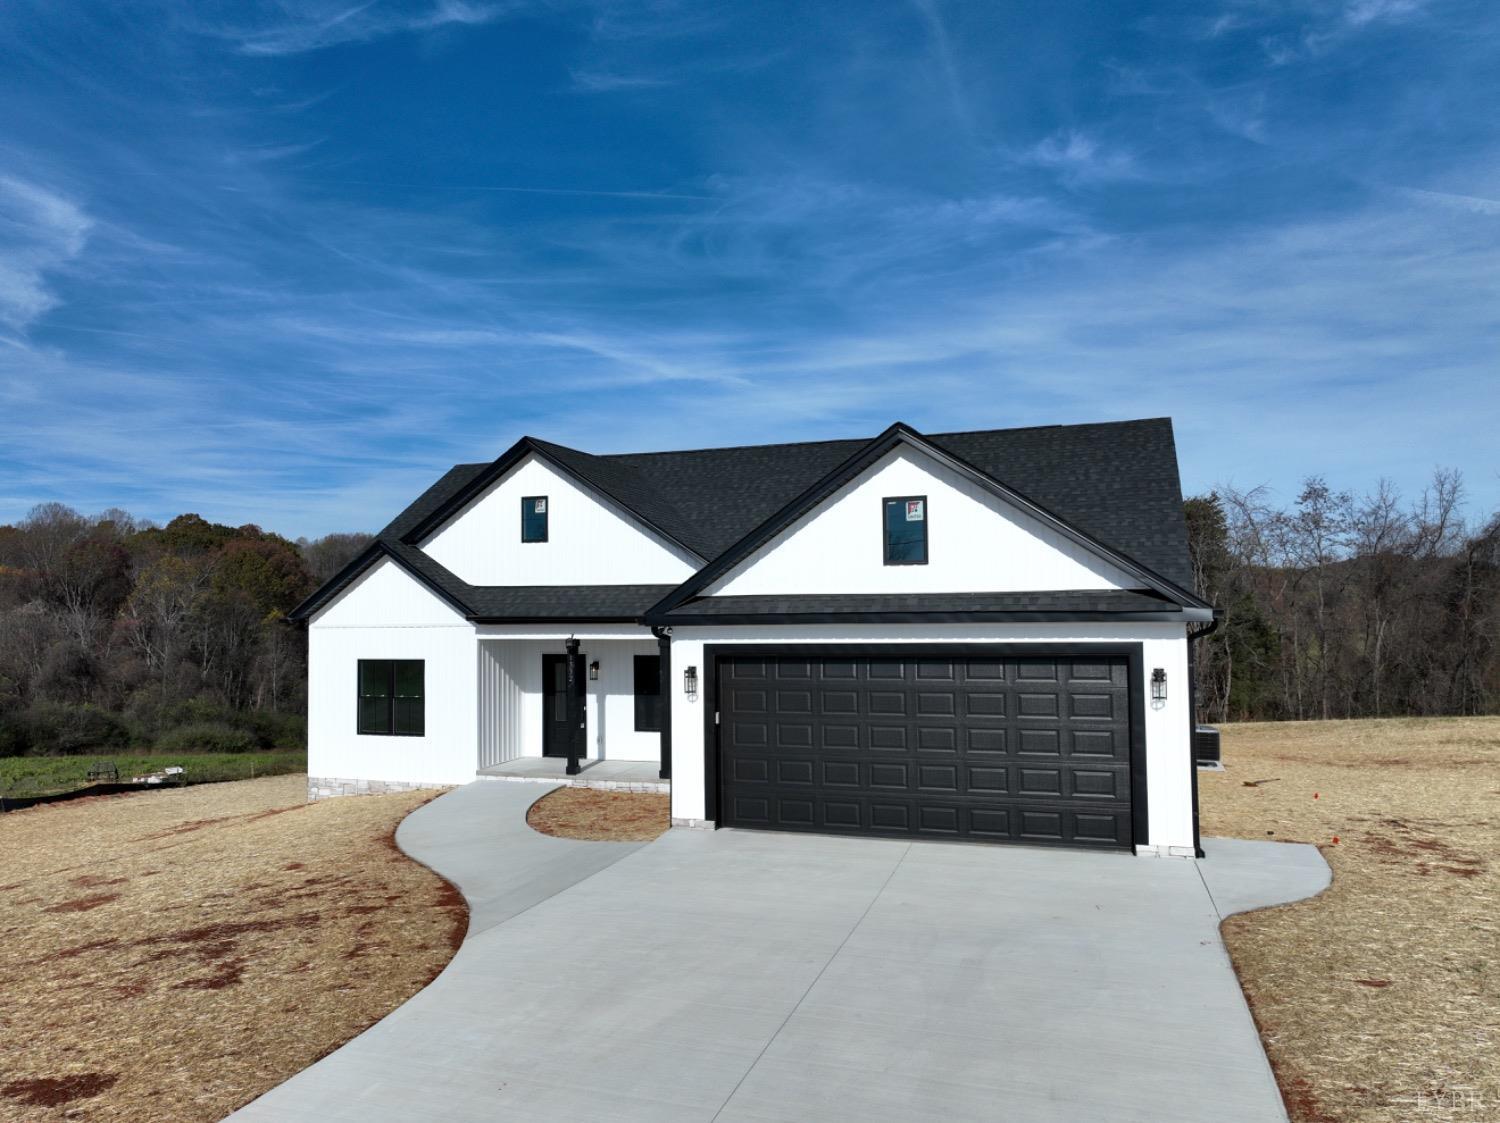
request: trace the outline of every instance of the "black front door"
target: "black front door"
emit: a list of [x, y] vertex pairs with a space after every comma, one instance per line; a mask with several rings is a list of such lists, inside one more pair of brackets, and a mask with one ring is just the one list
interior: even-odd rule
[[[543, 755], [551, 757], [567, 757], [569, 745], [568, 737], [570, 731], [567, 712], [567, 656], [562, 654], [543, 654], [543, 699], [544, 711], [543, 734]], [[585, 713], [580, 705], [579, 721], [585, 720]]]

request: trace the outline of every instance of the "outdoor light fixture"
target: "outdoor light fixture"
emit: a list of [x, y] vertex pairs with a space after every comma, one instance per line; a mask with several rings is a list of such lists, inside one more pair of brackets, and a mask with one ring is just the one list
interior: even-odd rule
[[1163, 702], [1167, 699], [1166, 671], [1162, 668], [1155, 668], [1152, 673], [1151, 684], [1151, 695], [1153, 702]]
[[589, 681], [597, 681], [599, 676], [600, 666], [600, 661], [596, 659], [589, 663], [588, 672]]
[[698, 678], [697, 667], [694, 665], [689, 665], [684, 672], [684, 690], [687, 695], [696, 695], [698, 688]]

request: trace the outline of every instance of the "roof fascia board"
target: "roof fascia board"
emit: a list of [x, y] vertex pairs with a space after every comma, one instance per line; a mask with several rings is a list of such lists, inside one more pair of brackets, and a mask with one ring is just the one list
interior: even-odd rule
[[1206, 602], [1140, 563], [1093, 537], [1006, 484], [957, 456], [933, 444], [919, 434], [911, 433], [906, 439], [911, 444], [1000, 498], [1016, 506], [1080, 546], [1138, 578], [1155, 591], [1171, 600], [1189, 607], [1212, 608]]
[[1197, 621], [1202, 614], [1201, 610], [1184, 609], [1173, 611], [1092, 612], [1082, 611], [900, 611], [835, 613], [829, 612], [738, 614], [649, 613], [641, 619], [644, 624], [675, 627], [729, 625], [735, 626], [762, 625], [875, 623], [921, 624], [1091, 622], [1112, 622], [1131, 623], [1144, 622], [1184, 624]]
[[570, 466], [553, 455], [528, 436], [521, 439], [403, 536], [403, 541], [414, 546], [428, 536], [506, 475], [528, 455], [534, 455], [590, 493], [605, 498], [628, 518], [658, 537], [674, 545], [701, 563], [707, 561], [694, 549], [638, 512], [622, 499], [594, 481], [583, 476]]
[[898, 421], [867, 443], [728, 548], [647, 611], [646, 618], [653, 618], [682, 604], [723, 575], [807, 511], [822, 501], [880, 456], [888, 446], [893, 446], [900, 433], [910, 429]]
[[465, 618], [470, 618], [471, 608], [410, 564], [384, 540], [376, 539], [337, 574], [292, 610], [288, 617], [293, 620], [306, 620], [352, 586], [354, 581], [379, 560], [388, 559], [398, 565], [401, 569]]

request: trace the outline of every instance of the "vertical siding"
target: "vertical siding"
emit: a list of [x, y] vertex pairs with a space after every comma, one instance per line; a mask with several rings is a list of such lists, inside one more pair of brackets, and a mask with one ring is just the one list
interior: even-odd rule
[[[690, 576], [699, 565], [687, 552], [648, 532], [602, 497], [579, 486], [535, 457], [529, 457], [421, 544], [424, 551], [463, 580], [476, 585], [675, 584]], [[538, 543], [520, 542], [520, 503], [523, 496], [548, 497], [548, 541]]]
[[[529, 696], [523, 686], [525, 658], [536, 644], [512, 641], [482, 641], [480, 645], [479, 672], [479, 767], [489, 767], [526, 755], [535, 755], [541, 751], [529, 754], [525, 751], [525, 719]], [[532, 700], [539, 706], [539, 699], [533, 695]]]
[[[1138, 581], [1046, 525], [922, 454], [900, 448], [754, 554], [708, 590], [714, 594], [845, 593], [886, 593], [1071, 590], [1134, 587]], [[885, 566], [883, 541], [883, 501], [885, 497], [925, 495], [929, 561], [926, 565]]]

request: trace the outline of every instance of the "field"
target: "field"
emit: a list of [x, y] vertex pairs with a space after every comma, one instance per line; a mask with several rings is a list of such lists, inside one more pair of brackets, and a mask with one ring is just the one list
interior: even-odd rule
[[17, 798], [72, 790], [89, 784], [87, 773], [97, 759], [115, 762], [123, 781], [170, 766], [183, 767], [190, 782], [250, 779], [306, 771], [306, 750], [263, 750], [243, 753], [157, 753], [105, 752], [85, 756], [47, 757], [38, 756], [0, 757], [0, 794]]
[[1331, 888], [1313, 900], [1230, 918], [1224, 925], [1225, 937], [1296, 1123], [1393, 1123], [1415, 1119], [1463, 1123], [1500, 1118], [1500, 717], [1231, 725], [1223, 727], [1225, 773], [1200, 773], [1203, 833], [1319, 844], [1335, 875]]
[[392, 832], [401, 819], [436, 793], [420, 792], [305, 803], [304, 775], [76, 800], [0, 816], [0, 1120], [33, 1123], [61, 1120], [215, 1120], [300, 1070], [382, 1017], [425, 985], [448, 962], [467, 928], [467, 909], [452, 886], [396, 851]]

